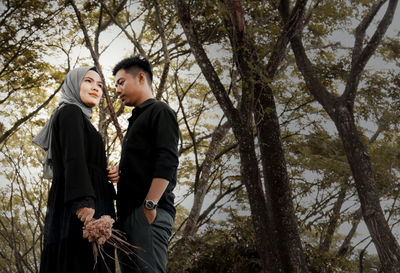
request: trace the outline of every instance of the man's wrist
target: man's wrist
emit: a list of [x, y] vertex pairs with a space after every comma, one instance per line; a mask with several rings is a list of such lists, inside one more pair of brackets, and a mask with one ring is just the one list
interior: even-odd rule
[[152, 200], [144, 200], [143, 204], [144, 208], [148, 210], [152, 210], [157, 209], [155, 208], [159, 205], [157, 203]]

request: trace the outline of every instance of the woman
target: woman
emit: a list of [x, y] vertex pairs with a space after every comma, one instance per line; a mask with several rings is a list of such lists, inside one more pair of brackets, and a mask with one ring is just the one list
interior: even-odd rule
[[67, 273], [115, 272], [114, 249], [111, 245], [105, 244], [103, 258], [99, 258], [95, 266], [92, 244], [82, 237], [84, 223], [107, 214], [115, 218], [113, 201], [115, 194], [112, 184], [107, 181], [107, 163], [102, 138], [90, 121], [93, 107], [98, 104], [102, 95], [103, 84], [100, 77], [95, 68], [83, 67], [69, 71], [62, 86], [62, 96], [58, 106], [53, 112], [45, 127], [33, 141], [46, 150], [46, 157], [44, 165], [44, 177], [53, 179], [49, 193], [44, 231], [44, 246], [41, 258], [41, 273]]

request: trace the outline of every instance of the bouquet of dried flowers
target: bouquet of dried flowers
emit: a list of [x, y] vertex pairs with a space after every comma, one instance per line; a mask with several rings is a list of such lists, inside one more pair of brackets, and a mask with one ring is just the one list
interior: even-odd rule
[[114, 220], [108, 215], [104, 215], [97, 219], [93, 219], [84, 225], [83, 230], [83, 238], [87, 238], [90, 243], [92, 243], [94, 257], [95, 261], [94, 266], [95, 267], [97, 263], [97, 258], [99, 254], [104, 261], [104, 252], [103, 245], [106, 243], [113, 245], [114, 247], [128, 255], [134, 255], [133, 249], [138, 248], [128, 243], [126, 237], [123, 232], [113, 228]]

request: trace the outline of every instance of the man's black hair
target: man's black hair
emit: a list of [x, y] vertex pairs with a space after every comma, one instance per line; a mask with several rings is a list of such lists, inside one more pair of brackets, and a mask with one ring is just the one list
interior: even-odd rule
[[115, 76], [119, 70], [124, 69], [127, 73], [131, 68], [135, 67], [139, 68], [145, 72], [147, 72], [148, 75], [150, 79], [150, 85], [153, 79], [153, 75], [150, 63], [147, 59], [139, 55], [134, 55], [136, 56], [129, 57], [122, 60], [118, 63], [117, 63], [113, 69], [112, 74], [113, 72], [113, 76]]

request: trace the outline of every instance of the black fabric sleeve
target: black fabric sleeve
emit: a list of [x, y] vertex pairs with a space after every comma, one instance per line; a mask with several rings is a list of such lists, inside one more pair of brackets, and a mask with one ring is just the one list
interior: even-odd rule
[[64, 106], [60, 111], [59, 118], [59, 134], [62, 153], [63, 158], [62, 158], [64, 170], [65, 187], [64, 196], [64, 202], [66, 203], [75, 199], [86, 197], [96, 198], [92, 185], [87, 163], [85, 148], [85, 122], [84, 117], [79, 107], [73, 105]]
[[153, 176], [153, 178], [162, 178], [166, 179], [171, 182], [172, 181], [179, 163], [178, 156], [179, 127], [177, 121], [175, 112], [167, 106], [164, 106], [153, 118], [153, 131], [155, 135], [155, 166]]
[[88, 197], [79, 198], [73, 201], [72, 204], [72, 211], [76, 213], [76, 211], [82, 208], [95, 208], [95, 200], [91, 197], [88, 196]]

